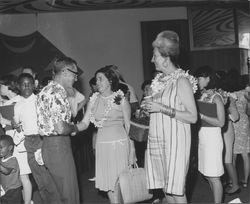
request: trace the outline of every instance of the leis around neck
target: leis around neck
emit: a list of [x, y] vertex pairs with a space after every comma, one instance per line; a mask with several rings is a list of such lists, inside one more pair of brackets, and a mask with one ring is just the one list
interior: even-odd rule
[[188, 79], [191, 84], [194, 93], [196, 92], [198, 88], [197, 86], [197, 82], [196, 78], [189, 74], [187, 70], [185, 73], [185, 71], [181, 69], [177, 69], [177, 70], [170, 74], [166, 75], [162, 73], [157, 74], [155, 78], [152, 81], [151, 87], [152, 91], [152, 95], [154, 95], [163, 91], [167, 85], [168, 86], [171, 83], [173, 83], [177, 81], [179, 77], [184, 77]]
[[107, 120], [108, 113], [112, 110], [115, 105], [120, 105], [124, 99], [124, 93], [120, 90], [119, 90], [115, 92], [109, 97], [108, 98], [107, 105], [104, 111], [103, 116], [100, 120], [96, 120], [95, 116], [93, 112], [95, 102], [98, 97], [100, 97], [101, 94], [98, 92], [94, 93], [90, 98], [90, 105], [91, 109], [90, 114], [90, 122], [92, 122], [95, 126], [95, 127], [99, 128], [103, 127], [103, 122]]

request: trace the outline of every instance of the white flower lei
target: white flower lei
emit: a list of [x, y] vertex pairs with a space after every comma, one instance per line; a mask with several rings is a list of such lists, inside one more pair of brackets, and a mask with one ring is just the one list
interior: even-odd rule
[[237, 100], [237, 95], [234, 93], [227, 92], [221, 89], [210, 89], [208, 90], [204, 90], [200, 99], [198, 100], [202, 101], [206, 101], [206, 102], [210, 101], [212, 96], [216, 94], [219, 94], [220, 95], [222, 99], [224, 104], [226, 104], [229, 97], [234, 98], [232, 99]]
[[93, 110], [93, 106], [97, 98], [100, 94], [99, 92], [94, 93], [90, 98], [90, 105], [91, 109], [90, 114], [90, 122], [92, 122], [95, 126], [95, 127], [99, 128], [103, 127], [103, 122], [107, 120], [107, 116], [108, 114], [112, 109], [115, 105], [119, 105], [116, 102], [116, 97], [120, 97], [120, 104], [124, 97], [124, 93], [120, 90], [119, 90], [115, 92], [114, 92], [107, 102], [107, 106], [105, 110], [104, 109], [103, 117], [102, 119], [97, 121], [94, 115]]
[[192, 86], [193, 92], [194, 93], [196, 92], [198, 88], [197, 86], [197, 82], [196, 78], [189, 74], [187, 70], [185, 73], [185, 71], [181, 69], [177, 69], [177, 70], [170, 74], [165, 76], [165, 74], [161, 73], [157, 74], [155, 78], [152, 81], [151, 87], [153, 94], [154, 95], [162, 91], [165, 87], [171, 83], [176, 82], [179, 77], [184, 77], [188, 79]]

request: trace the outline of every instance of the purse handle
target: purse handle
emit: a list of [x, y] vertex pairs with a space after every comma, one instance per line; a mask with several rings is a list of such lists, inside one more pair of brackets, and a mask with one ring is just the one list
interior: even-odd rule
[[129, 165], [129, 169], [135, 168], [139, 168], [137, 162], [133, 163], [135, 164]]

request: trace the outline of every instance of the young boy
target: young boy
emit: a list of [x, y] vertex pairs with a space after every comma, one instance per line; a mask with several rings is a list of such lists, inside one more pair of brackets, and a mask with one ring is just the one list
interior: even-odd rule
[[40, 136], [38, 133], [37, 119], [36, 106], [36, 101], [37, 97], [33, 92], [35, 87], [35, 83], [34, 79], [31, 74], [26, 73], [22, 73], [18, 78], [18, 87], [20, 91], [20, 95], [23, 97], [15, 104], [14, 111], [14, 117], [17, 128], [19, 123], [20, 124], [24, 133], [25, 137], [24, 141], [24, 145], [27, 151], [28, 157], [28, 162], [33, 176], [37, 184], [38, 188], [41, 198], [44, 203], [60, 203], [58, 192], [57, 188], [50, 174], [45, 166], [35, 158], [36, 151], [42, 148], [42, 141]]
[[0, 138], [0, 183], [5, 194], [0, 197], [1, 204], [14, 203], [21, 203], [22, 201], [22, 190], [19, 172], [19, 166], [17, 160], [12, 154], [13, 154], [14, 144], [12, 137], [8, 135], [1, 135]]

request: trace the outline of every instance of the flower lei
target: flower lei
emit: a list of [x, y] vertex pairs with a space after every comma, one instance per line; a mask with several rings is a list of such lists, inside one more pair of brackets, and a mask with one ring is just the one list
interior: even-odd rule
[[175, 82], [177, 81], [179, 77], [184, 77], [188, 79], [192, 86], [193, 91], [194, 93], [196, 92], [198, 88], [197, 86], [197, 82], [196, 78], [189, 74], [187, 70], [185, 73], [185, 71], [181, 69], [177, 69], [176, 71], [168, 75], [166, 75], [162, 73], [157, 74], [155, 78], [152, 81], [151, 87], [153, 94], [154, 95], [160, 92], [167, 86], [171, 83]]
[[202, 94], [202, 95], [200, 99], [201, 101], [208, 102], [210, 101], [212, 96], [215, 94], [219, 94], [222, 98], [224, 104], [226, 104], [229, 97], [231, 97], [236, 100], [237, 98], [236, 94], [224, 91], [225, 90], [219, 89], [208, 89], [210, 90], [205, 90]]
[[95, 126], [95, 127], [99, 128], [103, 127], [103, 122], [107, 120], [107, 116], [108, 114], [112, 109], [115, 105], [120, 105], [124, 97], [124, 93], [120, 90], [119, 90], [115, 92], [114, 92], [107, 102], [107, 106], [105, 110], [104, 111], [102, 119], [97, 121], [94, 115], [93, 110], [93, 106], [96, 100], [100, 94], [99, 92], [94, 93], [90, 98], [90, 104], [91, 108], [90, 115], [90, 122], [92, 122]]

